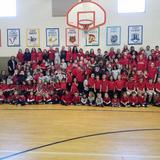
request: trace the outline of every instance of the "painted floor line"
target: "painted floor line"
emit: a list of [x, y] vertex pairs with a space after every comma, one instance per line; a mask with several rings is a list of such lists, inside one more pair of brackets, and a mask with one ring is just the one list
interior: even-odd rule
[[[121, 154], [116, 154], [100, 153], [96, 153], [88, 152], [90, 153], [84, 152], [85, 153], [73, 152], [46, 152], [34, 151], [36, 152], [31, 152], [27, 154], [37, 154], [46, 155], [61, 156], [82, 156], [87, 157], [85, 156], [101, 157], [117, 157], [132, 158], [150, 158], [159, 159], [160, 157], [160, 155], [137, 155]], [[19, 151], [14, 151], [0, 150], [0, 153], [14, 153]]]

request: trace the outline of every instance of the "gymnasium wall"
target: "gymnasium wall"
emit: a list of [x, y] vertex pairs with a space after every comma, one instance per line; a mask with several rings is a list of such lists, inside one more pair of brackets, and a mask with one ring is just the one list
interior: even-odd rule
[[[60, 28], [60, 46], [65, 45], [65, 30], [66, 24], [65, 17], [52, 17], [52, 9], [51, 0], [28, 0], [24, 1], [20, 0], [17, 0], [17, 17], [7, 18], [0, 18], [1, 39], [2, 43], [2, 47], [0, 47], [0, 61], [3, 61], [2, 57], [6, 58], [12, 55], [16, 55], [17, 51], [19, 47], [7, 47], [7, 28], [20, 28], [21, 34], [21, 47], [19, 48], [25, 49], [26, 45], [26, 28], [40, 28], [40, 40], [41, 48], [46, 48], [46, 44], [45, 29], [49, 27], [56, 27]], [[160, 45], [160, 34], [159, 30], [160, 26], [160, 20], [159, 22], [160, 13], [159, 8], [160, 4], [160, 0], [146, 0], [146, 13], [117, 14], [117, 0], [99, 0], [99, 3], [103, 4], [104, 8], [106, 8], [107, 12], [107, 24], [103, 27], [101, 27], [100, 34], [100, 46], [94, 48], [96, 49], [100, 47], [103, 50], [109, 49], [111, 47], [106, 47], [106, 26], [121, 26], [122, 31], [122, 35], [121, 46], [116, 46], [116, 48], [121, 48], [125, 44], [127, 44], [128, 29], [128, 25], [144, 25], [144, 39], [143, 46], [150, 45], [153, 47], [156, 45]], [[80, 47], [87, 49], [91, 47], [84, 47], [85, 41], [84, 35], [80, 31]], [[62, 7], [65, 6], [65, 4], [62, 4]], [[135, 46], [138, 48], [140, 46]]]

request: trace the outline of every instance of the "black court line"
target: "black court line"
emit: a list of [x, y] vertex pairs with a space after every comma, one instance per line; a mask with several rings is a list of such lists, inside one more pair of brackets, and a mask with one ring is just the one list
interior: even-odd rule
[[[135, 113], [133, 112], [138, 113], [160, 113], [160, 111], [147, 111], [147, 109], [145, 110], [141, 110], [141, 108], [138, 108], [140, 109], [136, 111], [132, 110], [125, 110], [127, 108], [121, 108], [124, 109], [124, 110], [110, 110], [112, 109], [108, 110], [103, 109], [105, 108], [97, 109], [66, 109], [50, 108], [39, 108], [41, 109], [35, 108], [16, 108], [12, 109], [8, 108], [4, 109], [6, 108], [1, 108], [0, 111], [77, 111], [82, 112], [86, 111], [89, 112], [87, 111], [94, 112], [129, 112], [133, 113], [131, 112]], [[132, 109], [131, 107], [130, 109]]]
[[6, 156], [0, 158], [0, 160], [4, 160], [15, 157], [19, 155], [23, 155], [23, 154], [37, 150], [43, 148], [51, 146], [58, 144], [64, 143], [67, 142], [81, 139], [93, 137], [105, 135], [119, 134], [122, 133], [138, 132], [154, 131], [160, 131], [160, 128], [156, 128], [154, 129], [140, 129], [126, 130], [116, 131], [108, 132], [104, 132], [100, 133], [92, 134], [81, 136], [75, 137], [68, 139], [58, 141], [47, 144], [32, 148], [22, 151]]

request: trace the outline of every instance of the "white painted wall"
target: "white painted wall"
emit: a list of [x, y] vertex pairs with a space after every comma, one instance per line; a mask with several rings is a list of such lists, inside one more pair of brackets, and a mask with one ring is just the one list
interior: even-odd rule
[[[66, 24], [65, 17], [55, 18], [52, 17], [51, 0], [17, 0], [17, 17], [7, 18], [0, 18], [0, 24], [1, 34], [2, 47], [0, 47], [0, 57], [4, 57], [14, 55], [16, 55], [18, 48], [11, 47], [7, 48], [7, 28], [21, 28], [21, 48], [25, 50], [26, 44], [26, 28], [40, 28], [41, 35], [40, 33], [41, 48], [46, 48], [45, 28], [50, 27], [56, 27], [60, 28], [60, 46], [65, 45], [65, 32]], [[160, 0], [146, 0], [146, 13], [118, 14], [117, 11], [117, 0], [98, 0], [100, 4], [103, 4], [107, 11], [107, 23], [105, 27], [101, 27], [100, 36], [100, 46], [95, 48], [95, 49], [100, 47], [103, 50], [109, 49], [111, 47], [106, 47], [106, 39], [105, 41], [106, 33], [106, 26], [120, 25], [122, 28], [122, 37], [121, 46], [117, 46], [116, 48], [121, 48], [125, 44], [127, 44], [128, 34], [128, 25], [139, 25], [139, 24], [144, 26], [144, 42], [143, 46], [150, 45], [153, 47], [156, 45], [160, 45], [160, 19], [159, 21], [160, 15], [159, 7], [160, 5]], [[90, 49], [90, 47], [84, 47], [84, 38], [82, 33], [80, 31], [80, 46], [86, 49]], [[139, 48], [139, 46], [136, 47]]]

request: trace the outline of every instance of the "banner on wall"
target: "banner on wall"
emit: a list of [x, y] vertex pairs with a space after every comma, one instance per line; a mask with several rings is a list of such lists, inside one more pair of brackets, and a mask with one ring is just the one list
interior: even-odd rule
[[47, 47], [54, 46], [59, 46], [60, 45], [59, 42], [60, 41], [59, 38], [59, 28], [46, 28], [46, 45]]
[[14, 29], [7, 29], [7, 46], [10, 47], [19, 47], [20, 45], [20, 29], [16, 28], [12, 28]]
[[128, 44], [131, 45], [141, 45], [143, 42], [143, 26], [141, 25], [135, 25], [131, 26], [128, 26]]
[[114, 46], [122, 44], [121, 43], [121, 27], [119, 26], [111, 26], [107, 27], [106, 35], [107, 33], [106, 38], [106, 45], [109, 46]]
[[39, 47], [40, 45], [40, 29], [27, 29], [26, 34], [26, 43], [27, 47]]
[[88, 33], [86, 33], [86, 46], [99, 46], [100, 33], [100, 29], [98, 28], [88, 31]]
[[79, 33], [78, 29], [72, 28], [66, 28], [66, 46], [79, 46]]

